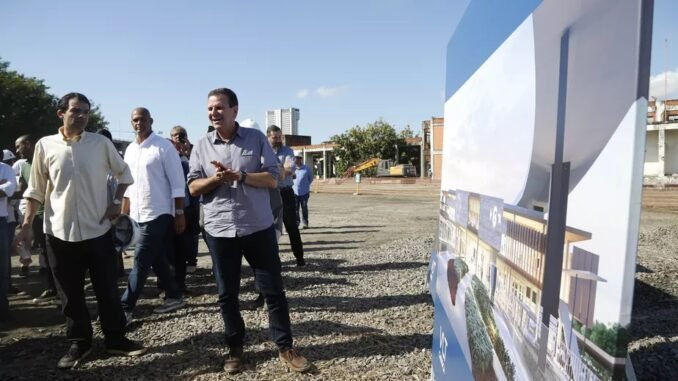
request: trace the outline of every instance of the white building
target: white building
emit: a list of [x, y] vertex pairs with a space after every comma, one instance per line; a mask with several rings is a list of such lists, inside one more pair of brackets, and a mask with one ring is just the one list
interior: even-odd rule
[[284, 135], [298, 135], [299, 108], [288, 108], [284, 109], [277, 109], [266, 112], [266, 126], [275, 125], [279, 126], [281, 128]]

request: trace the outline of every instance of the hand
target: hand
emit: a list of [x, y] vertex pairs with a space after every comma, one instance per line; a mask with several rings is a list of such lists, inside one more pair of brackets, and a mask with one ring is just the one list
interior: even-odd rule
[[17, 250], [18, 246], [22, 245], [27, 248], [30, 248], [32, 243], [33, 237], [33, 233], [31, 225], [23, 224], [18, 232], [15, 236], [12, 245], [14, 250]]
[[106, 211], [105, 215], [104, 215], [100, 221], [100, 225], [101, 224], [106, 220], [113, 220], [118, 217], [121, 213], [121, 206], [119, 205], [111, 204]]
[[174, 220], [175, 226], [175, 230], [176, 234], [182, 234], [186, 228], [186, 224], [185, 215], [181, 214], [183, 215], [175, 215]]

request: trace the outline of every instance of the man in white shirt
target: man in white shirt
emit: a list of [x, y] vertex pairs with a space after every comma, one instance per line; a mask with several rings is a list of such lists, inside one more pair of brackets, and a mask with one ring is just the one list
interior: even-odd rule
[[9, 239], [7, 239], [9, 235], [8, 216], [8, 198], [14, 194], [17, 185], [15, 175], [13, 169], [7, 164], [0, 162], [0, 321], [6, 320], [9, 316], [9, 308], [8, 297], [10, 273], [9, 268]]
[[152, 267], [165, 291], [165, 302], [155, 309], [156, 314], [173, 311], [185, 305], [179, 287], [170, 270], [168, 256], [170, 239], [173, 235], [172, 226], [177, 234], [181, 234], [185, 228], [185, 218], [183, 212], [185, 192], [185, 183], [180, 157], [171, 142], [153, 133], [152, 128], [153, 119], [146, 108], [135, 108], [132, 112], [131, 123], [137, 137], [126, 149], [124, 160], [130, 167], [135, 182], [126, 190], [121, 213], [127, 214], [139, 223], [141, 230], [141, 237], [135, 248], [135, 258], [133, 268], [130, 273], [127, 289], [121, 300], [129, 324], [132, 320], [132, 314]]
[[[44, 231], [47, 237], [47, 251], [51, 268], [62, 304], [62, 310], [67, 319], [67, 338], [71, 345], [68, 351], [57, 363], [58, 368], [73, 368], [91, 351], [93, 332], [84, 292], [85, 273], [88, 268], [97, 300], [100, 320], [107, 351], [112, 354], [133, 356], [145, 353], [145, 347], [125, 338], [125, 317], [120, 303], [115, 274], [111, 269], [115, 268], [114, 247], [110, 221], [119, 215], [121, 200], [125, 190], [133, 181], [129, 168], [122, 159], [111, 142], [102, 136], [85, 131], [91, 106], [87, 97], [79, 93], [69, 93], [60, 99], [57, 105], [57, 116], [64, 121], [57, 134], [42, 138], [35, 145], [28, 187], [24, 194], [27, 202], [24, 220], [14, 241], [30, 247], [32, 236], [32, 224], [40, 204], [44, 204]], [[106, 178], [108, 173], [113, 173], [120, 182], [113, 202], [108, 204]]]

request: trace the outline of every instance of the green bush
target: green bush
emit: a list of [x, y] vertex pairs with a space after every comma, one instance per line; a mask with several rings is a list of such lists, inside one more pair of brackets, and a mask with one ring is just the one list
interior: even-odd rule
[[482, 318], [492, 335], [495, 335], [496, 329], [495, 321], [494, 321], [491, 302], [488, 294], [486, 289], [484, 285], [478, 277], [474, 275], [472, 279], [472, 287]]
[[610, 355], [617, 357], [625, 357], [627, 353], [627, 348], [630, 336], [628, 328], [621, 326], [619, 323], [609, 326], [597, 321], [591, 328], [586, 330], [587, 334], [586, 337]]
[[498, 358], [506, 375], [507, 379], [513, 380], [515, 376], [515, 369], [513, 364], [497, 329], [492, 310], [492, 305], [487, 290], [484, 285], [478, 277], [474, 275], [472, 281], [472, 287], [479, 310], [489, 335], [491, 341]]
[[465, 309], [467, 328], [467, 333], [474, 374], [477, 372], [482, 378], [491, 377], [490, 374], [495, 375], [492, 367], [493, 353], [493, 346], [484, 324], [481, 318], [477, 303], [470, 287], [465, 294]]

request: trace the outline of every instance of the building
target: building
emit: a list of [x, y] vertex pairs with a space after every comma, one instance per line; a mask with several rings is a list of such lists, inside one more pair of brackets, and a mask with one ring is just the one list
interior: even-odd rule
[[298, 135], [298, 125], [300, 117], [299, 109], [295, 108], [288, 108], [284, 109], [277, 109], [266, 112], [266, 126], [277, 125], [282, 129], [282, 133], [286, 135]]
[[443, 142], [444, 118], [440, 117], [433, 117], [429, 120], [422, 121], [422, 131], [424, 139], [422, 146], [422, 150], [427, 157], [422, 162], [426, 168], [426, 173], [430, 171], [432, 179], [437, 180], [441, 180], [442, 176], [443, 150]]
[[648, 102], [647, 123], [644, 169], [644, 185], [678, 185], [678, 99], [664, 101], [654, 100]]

